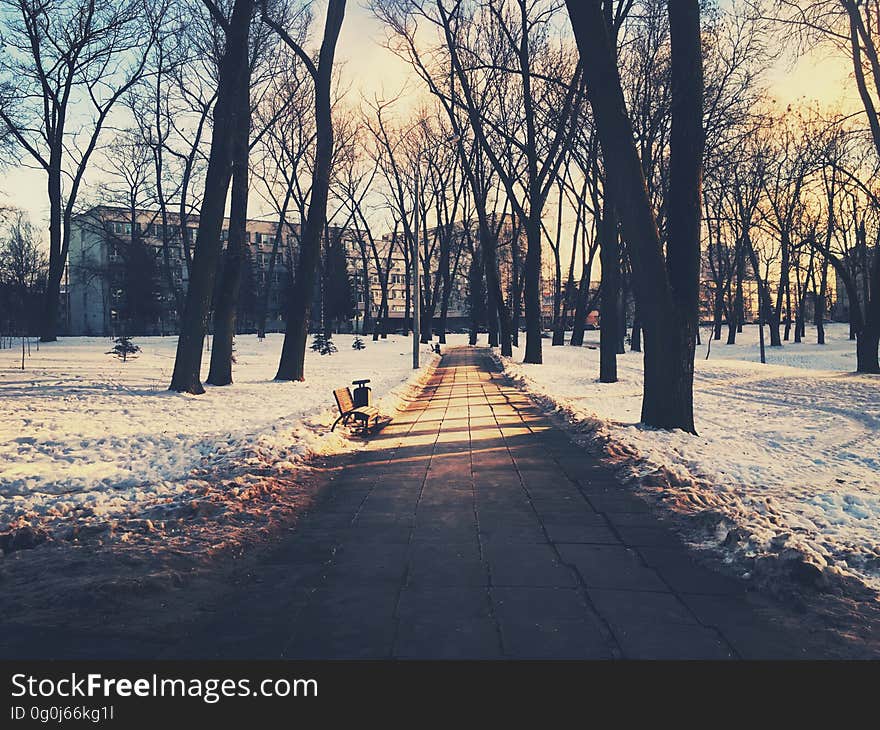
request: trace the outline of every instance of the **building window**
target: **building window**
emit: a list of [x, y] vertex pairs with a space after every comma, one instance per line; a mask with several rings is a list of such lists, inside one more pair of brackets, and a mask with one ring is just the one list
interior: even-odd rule
[[131, 223], [125, 223], [121, 221], [115, 221], [111, 223], [110, 222], [109, 227], [112, 232], [117, 235], [131, 235], [132, 231], [132, 227]]

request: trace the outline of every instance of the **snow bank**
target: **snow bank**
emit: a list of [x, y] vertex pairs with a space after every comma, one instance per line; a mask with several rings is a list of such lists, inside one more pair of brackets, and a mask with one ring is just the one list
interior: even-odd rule
[[[63, 526], [141, 516], [154, 506], [187, 503], [196, 495], [204, 495], [221, 474], [237, 483], [228, 494], [230, 500], [268, 475], [282, 475], [309, 456], [348, 448], [344, 434], [327, 432], [336, 414], [331, 390], [361, 378], [371, 378], [374, 398], [386, 413], [393, 411], [412, 377], [410, 339], [393, 336], [375, 343], [367, 338], [365, 351], [351, 349], [352, 336], [334, 336], [339, 352], [327, 357], [308, 351], [305, 383], [274, 383], [283, 335], [269, 335], [262, 343], [254, 336], [237, 336], [233, 387], [209, 387], [202, 397], [168, 392], [177, 338], [133, 338], [143, 351], [125, 364], [106, 354], [113, 344], [105, 338], [72, 338], [32, 348], [23, 372], [20, 368], [20, 350], [0, 350], [0, 402], [5, 417], [0, 422], [0, 530], [23, 525]], [[425, 363], [433, 362], [426, 348]], [[206, 371], [210, 355], [204, 357]]]
[[758, 362], [757, 328], [748, 326], [736, 346], [713, 342], [709, 361], [705, 360], [706, 344], [698, 348], [695, 381], [695, 405], [698, 437], [649, 429], [639, 426], [643, 358], [636, 352], [618, 357], [619, 383], [598, 384], [598, 332], [590, 333], [584, 348], [545, 346], [543, 366], [523, 365], [519, 353], [504, 362], [506, 371], [524, 387], [577, 422], [619, 467], [622, 480], [635, 482], [677, 514], [688, 516], [694, 542], [722, 551], [745, 571], [755, 571], [781, 557], [797, 556], [829, 577], [854, 578], [880, 591], [880, 376], [854, 375], [854, 343], [847, 340], [847, 325], [830, 325], [826, 347], [815, 345], [815, 331], [808, 329], [805, 343], [767, 349], [768, 365]]

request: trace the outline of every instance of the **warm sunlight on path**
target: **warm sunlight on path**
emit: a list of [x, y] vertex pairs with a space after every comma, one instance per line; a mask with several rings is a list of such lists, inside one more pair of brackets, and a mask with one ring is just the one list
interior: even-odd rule
[[292, 536], [264, 563], [255, 585], [226, 600], [209, 625], [200, 626], [168, 655], [264, 658], [692, 658], [829, 656], [837, 653], [827, 638], [790, 622], [787, 613], [746, 593], [738, 582], [699, 566], [642, 502], [617, 484], [612, 476], [547, 420], [525, 395], [504, 381], [484, 349], [451, 349], [421, 394], [397, 420], [335, 474], [314, 509], [299, 522]]

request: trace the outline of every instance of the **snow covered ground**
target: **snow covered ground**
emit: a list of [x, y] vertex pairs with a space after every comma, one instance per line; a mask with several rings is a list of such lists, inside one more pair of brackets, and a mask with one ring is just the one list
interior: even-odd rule
[[[306, 383], [273, 383], [282, 337], [271, 334], [263, 343], [247, 335], [236, 339], [235, 386], [211, 389], [199, 397], [168, 393], [176, 338], [135, 338], [144, 351], [125, 364], [106, 354], [112, 344], [106, 339], [73, 338], [32, 349], [22, 373], [19, 349], [0, 350], [0, 531], [32, 525], [56, 539], [76, 537], [78, 542], [157, 538], [177, 550], [217, 544], [218, 523], [224, 536], [252, 534], [255, 525], [300, 509], [294, 474], [305, 469], [304, 457], [348, 448], [345, 438], [326, 433], [335, 416], [331, 389], [368, 376], [385, 412], [391, 412], [413, 377], [408, 338], [392, 336], [359, 352], [351, 349], [351, 337], [335, 336], [339, 353], [324, 357], [308, 351]], [[880, 590], [880, 377], [854, 375], [854, 344], [847, 339], [847, 325], [830, 325], [825, 346], [815, 346], [815, 332], [809, 328], [805, 342], [767, 350], [768, 365], [758, 363], [757, 328], [748, 326], [734, 347], [713, 341], [707, 362], [705, 338], [696, 358], [696, 408], [699, 437], [649, 430], [638, 425], [641, 394], [641, 355], [632, 352], [619, 357], [620, 383], [598, 384], [598, 332], [589, 332], [584, 348], [544, 346], [544, 366], [521, 365], [521, 351], [504, 364], [510, 374], [590, 432], [584, 442], [601, 446], [624, 480], [632, 480], [682, 518], [694, 543], [724, 551], [737, 566], [760, 575], [764, 557], [802, 556], [829, 575], [853, 577]], [[455, 335], [449, 345], [466, 344], [466, 336]], [[192, 543], [195, 530], [205, 534]]]
[[[20, 349], [0, 350], [0, 529], [28, 525], [52, 531], [73, 529], [82, 524], [114, 525], [115, 521], [151, 515], [150, 530], [158, 516], [171, 515], [182, 505], [191, 513], [209, 494], [213, 512], [225, 501], [216, 495], [220, 475], [225, 480], [223, 498], [230, 502], [268, 476], [282, 474], [309, 455], [345, 448], [343, 435], [327, 433], [336, 414], [331, 390], [359, 378], [371, 378], [374, 398], [386, 412], [392, 412], [412, 375], [410, 339], [393, 336], [375, 343], [366, 337], [366, 350], [351, 349], [352, 336], [333, 337], [339, 352], [325, 357], [308, 350], [305, 383], [273, 383], [283, 337], [274, 333], [261, 342], [254, 336], [237, 336], [233, 387], [209, 387], [202, 397], [168, 392], [177, 338], [133, 338], [143, 351], [125, 364], [106, 354], [113, 344], [106, 338], [69, 338], [37, 348], [34, 341], [22, 372]], [[431, 360], [426, 348], [425, 364]]]
[[598, 332], [589, 333], [584, 348], [552, 347], [545, 341], [543, 366], [523, 365], [520, 351], [504, 363], [508, 373], [580, 425], [619, 467], [622, 480], [634, 480], [678, 515], [687, 515], [694, 542], [723, 551], [744, 570], [756, 571], [793, 556], [821, 569], [826, 577], [853, 577], [880, 591], [880, 376], [854, 375], [855, 355], [846, 324], [828, 326], [826, 346], [815, 345], [815, 330], [809, 329], [804, 343], [766, 349], [768, 364], [760, 365], [756, 327], [747, 327], [735, 346], [713, 341], [709, 361], [705, 360], [707, 329], [703, 329], [704, 344], [698, 348], [695, 382], [695, 409], [699, 437], [653, 430], [639, 426], [642, 359], [638, 352], [618, 357], [620, 382], [611, 385], [598, 383]]

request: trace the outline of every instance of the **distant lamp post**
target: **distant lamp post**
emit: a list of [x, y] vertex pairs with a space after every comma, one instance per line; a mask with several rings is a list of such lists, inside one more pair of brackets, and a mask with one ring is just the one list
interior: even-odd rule
[[414, 209], [415, 216], [411, 252], [411, 260], [413, 287], [413, 340], [412, 349], [413, 369], [418, 369], [420, 365], [421, 307], [421, 286], [419, 266], [419, 225], [420, 213], [419, 206], [420, 184], [420, 173], [423, 154], [444, 144], [456, 144], [461, 136], [456, 134], [447, 138], [442, 142], [425, 148], [418, 153], [416, 160]]

